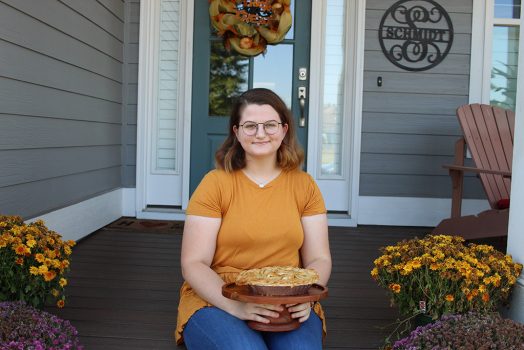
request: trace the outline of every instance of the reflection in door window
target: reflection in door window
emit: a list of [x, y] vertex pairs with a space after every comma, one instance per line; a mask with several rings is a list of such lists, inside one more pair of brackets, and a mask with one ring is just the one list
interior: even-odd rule
[[258, 87], [267, 88], [273, 91], [281, 97], [289, 108], [291, 108], [293, 67], [292, 56], [293, 58], [293, 45], [283, 44], [275, 46], [268, 46], [266, 54], [257, 56], [254, 60], [253, 79], [253, 87]]
[[494, 7], [495, 18], [513, 18], [517, 19], [520, 18], [521, 6], [521, 0], [495, 0]]
[[498, 106], [506, 109], [515, 110], [516, 98], [517, 73], [520, 23], [521, 11], [521, 0], [494, 0], [494, 14], [492, 32], [491, 71], [490, 90], [490, 104]]
[[491, 74], [491, 85], [490, 104], [498, 106], [506, 109], [515, 110], [516, 98], [517, 74], [518, 57], [519, 35], [519, 26], [495, 26], [493, 30], [492, 69]]
[[321, 175], [334, 175], [338, 176], [342, 175], [342, 141], [343, 119], [344, 73], [344, 44], [345, 2], [342, 0], [328, 0], [327, 5], [326, 24], [325, 28], [324, 75], [323, 98], [323, 112], [321, 118]]
[[227, 52], [222, 41], [211, 41], [209, 92], [209, 116], [229, 116], [234, 99], [248, 88], [248, 81], [249, 59], [234, 52], [235, 51]]

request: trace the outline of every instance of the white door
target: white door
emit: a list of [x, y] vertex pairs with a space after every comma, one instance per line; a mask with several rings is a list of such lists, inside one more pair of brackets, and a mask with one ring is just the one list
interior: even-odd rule
[[[185, 8], [181, 0], [150, 0], [141, 4], [140, 64], [139, 73], [139, 91], [138, 158], [142, 157], [142, 162], [137, 162], [137, 190], [142, 192], [141, 201], [136, 201], [140, 204], [137, 211], [160, 207], [180, 208], [183, 202], [183, 146], [183, 102], [185, 97], [183, 88], [184, 72], [183, 40], [185, 25], [183, 13]], [[138, 169], [141, 165], [146, 169]]]

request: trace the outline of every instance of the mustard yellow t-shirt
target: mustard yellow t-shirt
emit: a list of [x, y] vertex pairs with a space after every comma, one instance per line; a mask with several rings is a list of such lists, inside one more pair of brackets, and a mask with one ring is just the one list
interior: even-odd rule
[[[318, 187], [310, 175], [300, 170], [283, 172], [275, 179], [261, 188], [251, 180], [240, 170], [230, 173], [220, 170], [213, 170], [206, 175], [192, 196], [186, 211], [187, 215], [221, 218], [221, 226], [218, 233], [216, 248], [211, 267], [226, 283], [234, 281], [238, 273], [243, 270], [268, 266], [301, 266], [300, 251], [304, 238], [300, 217], [326, 213], [324, 202]], [[177, 326], [175, 333], [177, 343], [182, 343], [183, 328], [189, 319], [197, 310], [211, 305], [199, 297], [185, 281], [180, 292]], [[325, 332], [324, 316], [320, 304], [316, 303], [315, 312], [322, 318]]]

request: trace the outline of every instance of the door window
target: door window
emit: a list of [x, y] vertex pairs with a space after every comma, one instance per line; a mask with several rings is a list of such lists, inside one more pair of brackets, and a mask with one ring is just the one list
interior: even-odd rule
[[515, 110], [516, 96], [517, 75], [519, 39], [519, 25], [521, 9], [521, 0], [495, 0], [494, 5], [494, 15], [492, 33], [491, 72], [490, 91], [490, 104], [498, 106], [506, 109]]

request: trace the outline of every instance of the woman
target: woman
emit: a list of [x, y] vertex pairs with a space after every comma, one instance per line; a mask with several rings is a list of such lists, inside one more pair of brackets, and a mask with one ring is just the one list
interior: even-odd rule
[[[290, 266], [312, 268], [320, 274], [320, 284], [326, 285], [331, 272], [331, 259], [328, 240], [326, 211], [320, 191], [311, 176], [300, 170], [304, 156], [295, 136], [292, 117], [284, 102], [272, 90], [257, 88], [248, 91], [241, 95], [233, 108], [230, 120], [229, 135], [216, 154], [216, 169], [206, 175], [194, 193], [187, 208], [181, 255], [182, 271], [185, 281], [181, 291], [176, 336], [178, 343], [185, 342], [188, 349], [321, 349], [324, 318], [320, 305], [307, 303], [292, 305], [264, 305], [234, 301], [221, 296], [221, 288], [224, 283], [234, 281], [240, 271], [267, 266]], [[269, 323], [268, 317], [277, 317], [283, 306], [302, 323], [299, 329], [288, 332], [259, 332], [249, 328], [245, 320]]]

